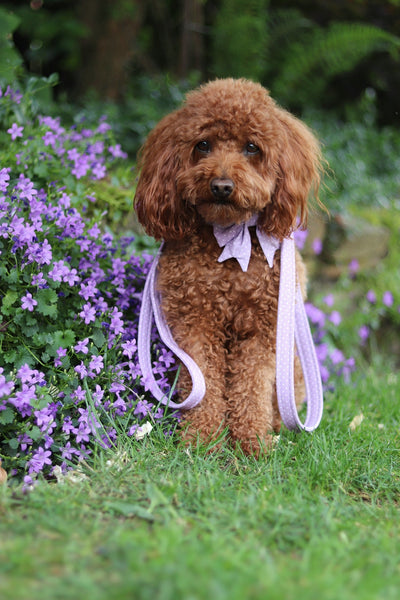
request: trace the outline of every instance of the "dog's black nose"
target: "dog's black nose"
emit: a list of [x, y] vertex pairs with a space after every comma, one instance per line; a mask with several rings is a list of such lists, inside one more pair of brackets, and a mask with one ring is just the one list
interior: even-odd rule
[[214, 196], [217, 200], [225, 199], [229, 197], [234, 189], [234, 182], [227, 178], [214, 178], [210, 184], [211, 191]]

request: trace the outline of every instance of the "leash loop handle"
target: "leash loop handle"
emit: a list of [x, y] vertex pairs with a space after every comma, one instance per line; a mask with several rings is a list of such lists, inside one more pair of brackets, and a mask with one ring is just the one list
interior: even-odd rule
[[[296, 281], [295, 256], [295, 248], [293, 236], [283, 239], [281, 247], [281, 261], [277, 327], [276, 354], [276, 380], [278, 404], [282, 420], [286, 427], [291, 430], [297, 430], [301, 429], [310, 432], [316, 429], [321, 421], [323, 408], [323, 391], [318, 362], [301, 292], [300, 286]], [[306, 389], [307, 416], [304, 425], [299, 419], [294, 392], [294, 351], [295, 343], [300, 358]]]

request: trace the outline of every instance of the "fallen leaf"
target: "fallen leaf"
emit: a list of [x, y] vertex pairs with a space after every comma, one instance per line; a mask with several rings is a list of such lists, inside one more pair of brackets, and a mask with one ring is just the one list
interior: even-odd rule
[[134, 435], [137, 441], [142, 439], [151, 432], [153, 427], [150, 422], [145, 422], [143, 425], [138, 427]]
[[355, 416], [352, 420], [349, 426], [350, 430], [353, 431], [361, 424], [364, 419], [364, 416], [361, 412], [360, 414]]

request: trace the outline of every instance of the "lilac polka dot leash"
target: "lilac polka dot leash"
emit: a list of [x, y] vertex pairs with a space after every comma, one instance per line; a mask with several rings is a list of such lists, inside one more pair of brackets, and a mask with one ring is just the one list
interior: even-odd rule
[[[276, 356], [276, 383], [278, 404], [282, 420], [288, 429], [293, 430], [301, 429], [310, 432], [317, 428], [322, 418], [323, 406], [323, 392], [319, 366], [299, 283], [296, 284], [295, 257], [295, 245], [293, 236], [284, 239], [281, 245], [281, 265], [277, 323]], [[306, 397], [307, 409], [305, 424], [300, 421], [296, 405], [294, 391], [294, 340], [300, 358], [306, 389]]]
[[[204, 377], [200, 369], [193, 359], [177, 345], [166, 322], [161, 307], [160, 298], [155, 285], [159, 258], [162, 251], [162, 245], [151, 266], [146, 279], [139, 318], [138, 331], [138, 356], [145, 386], [147, 387], [157, 401], [173, 408], [188, 409], [195, 407], [204, 397], [206, 390]], [[161, 339], [166, 346], [176, 355], [189, 371], [192, 381], [192, 390], [188, 397], [180, 403], [175, 403], [162, 391], [154, 377], [151, 361], [151, 335], [153, 316]]]
[[[318, 427], [322, 416], [323, 406], [323, 394], [318, 362], [299, 284], [296, 284], [295, 257], [295, 246], [293, 236], [284, 239], [282, 243], [256, 228], [257, 238], [271, 268], [276, 249], [281, 247], [281, 266], [277, 321], [276, 360], [276, 381], [278, 404], [282, 420], [288, 429], [312, 431]], [[174, 408], [189, 409], [197, 405], [205, 395], [206, 387], [203, 375], [195, 361], [177, 345], [162, 313], [160, 298], [155, 285], [159, 257], [162, 251], [161, 247], [151, 266], [146, 280], [139, 319], [138, 336], [138, 354], [144, 382], [148, 389], [157, 400]], [[188, 397], [179, 404], [171, 401], [155, 380], [151, 363], [151, 334], [153, 315], [161, 340], [187, 368], [192, 380], [192, 389]], [[218, 243], [224, 249], [218, 260], [221, 262], [230, 258], [236, 258], [243, 271], [247, 271], [251, 253], [251, 237], [247, 227], [256, 224], [256, 216], [246, 223], [225, 228], [214, 226], [214, 234]], [[302, 366], [306, 389], [307, 414], [304, 425], [300, 420], [297, 410], [294, 391], [294, 354], [295, 342]]]

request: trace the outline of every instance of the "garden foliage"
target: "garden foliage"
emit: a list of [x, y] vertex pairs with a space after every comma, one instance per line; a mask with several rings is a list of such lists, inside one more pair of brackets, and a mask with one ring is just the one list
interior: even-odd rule
[[[128, 159], [115, 138], [105, 117], [94, 123], [83, 120], [69, 127], [63, 125], [60, 118], [32, 114], [35, 104], [30, 96], [8, 86], [0, 93], [0, 253], [0, 455], [7, 470], [19, 476], [25, 475], [29, 484], [38, 474], [51, 475], [56, 465], [64, 471], [91, 454], [95, 448], [119, 445], [128, 438], [139, 438], [156, 423], [168, 434], [178, 417], [152, 402], [139, 368], [136, 344], [139, 309], [143, 286], [151, 259], [149, 254], [137, 252], [138, 240], [121, 235], [114, 236], [107, 230], [104, 206], [97, 196], [98, 186], [113, 179], [115, 170]], [[341, 318], [330, 297], [321, 301], [321, 309], [309, 303], [307, 307], [313, 330], [325, 389], [332, 388], [338, 376], [348, 378], [355, 362], [338, 345]], [[161, 385], [168, 394], [175, 376], [176, 367], [172, 354], [162, 347], [154, 333], [153, 366]], [[306, 233], [298, 232], [297, 241], [301, 247]]]

